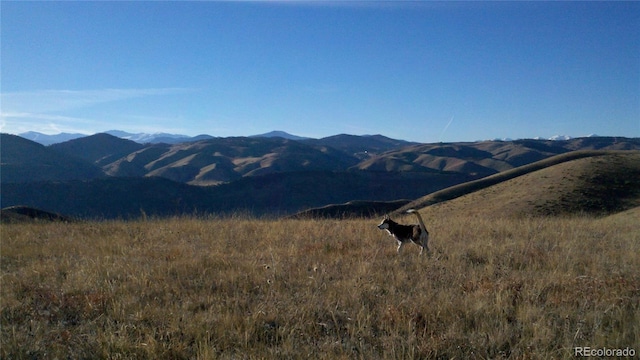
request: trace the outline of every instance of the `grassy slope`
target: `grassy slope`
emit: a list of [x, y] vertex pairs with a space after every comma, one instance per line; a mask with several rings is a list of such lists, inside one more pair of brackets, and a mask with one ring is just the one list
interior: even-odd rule
[[417, 246], [406, 246], [402, 255], [396, 255], [394, 241], [369, 220], [256, 220], [239, 218], [199, 220], [186, 218], [131, 222], [11, 224], [2, 226], [0, 309], [0, 358], [129, 358], [152, 359], [287, 358], [573, 358], [573, 346], [622, 348], [640, 345], [640, 230], [635, 211], [598, 219], [586, 217], [562, 218], [490, 219], [460, 215], [429, 218], [433, 256], [419, 258]]
[[400, 208], [396, 213], [400, 213], [410, 208], [422, 208], [429, 214], [480, 214], [487, 216], [570, 214], [578, 212], [605, 214], [628, 209], [640, 205], [640, 152], [608, 151], [578, 151], [557, 156], [478, 180], [448, 188], [423, 197]]

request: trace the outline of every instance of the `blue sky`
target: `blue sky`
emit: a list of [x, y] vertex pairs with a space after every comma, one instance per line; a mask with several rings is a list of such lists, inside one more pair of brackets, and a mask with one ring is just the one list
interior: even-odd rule
[[114, 129], [132, 132], [165, 132], [191, 135], [240, 136], [283, 130], [300, 136], [321, 137], [337, 134], [379, 134], [418, 142], [459, 141], [563, 135], [640, 136], [640, 2], [383, 2], [327, 1], [131, 2], [33, 2], [1, 1], [1, 131], [15, 134], [28, 131], [93, 133]]

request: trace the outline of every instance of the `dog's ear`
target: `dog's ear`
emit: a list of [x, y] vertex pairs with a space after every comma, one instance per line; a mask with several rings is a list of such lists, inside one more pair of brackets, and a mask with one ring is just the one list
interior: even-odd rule
[[385, 214], [384, 219], [386, 220], [390, 220], [390, 216], [387, 214]]

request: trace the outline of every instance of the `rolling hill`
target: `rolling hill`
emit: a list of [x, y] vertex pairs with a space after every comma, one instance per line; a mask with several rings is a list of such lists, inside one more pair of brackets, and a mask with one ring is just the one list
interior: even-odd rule
[[628, 210], [640, 206], [640, 152], [636, 151], [627, 152], [615, 151], [586, 151], [578, 154], [562, 155], [527, 166], [511, 174], [499, 174], [492, 178], [483, 179], [439, 191], [416, 200], [400, 208], [398, 213], [410, 208], [420, 209], [428, 216], [446, 217], [455, 213], [464, 213], [470, 216], [487, 216], [491, 217], [514, 216], [568, 215], [586, 213], [601, 216]]
[[83, 159], [92, 163], [98, 166], [102, 166], [110, 163], [120, 158], [143, 148], [144, 146], [133, 141], [119, 138], [105, 133], [102, 133], [93, 135], [55, 144], [49, 146], [49, 148], [58, 152]]
[[251, 137], [208, 138], [203, 140], [173, 144], [157, 143], [144, 145], [109, 134], [97, 134], [52, 145], [48, 148], [72, 157], [77, 157], [101, 167], [106, 174], [112, 176], [157, 176], [194, 185], [213, 185], [233, 181], [246, 176], [254, 176], [272, 173], [299, 171], [344, 171], [360, 162], [358, 154], [372, 154], [412, 143], [392, 139], [379, 135], [362, 137], [349, 135], [342, 135], [321, 139], [306, 139], [301, 137], [298, 141], [279, 136], [280, 132]]
[[[3, 134], [3, 162], [3, 171], [10, 176], [3, 177], [1, 182], [16, 182], [21, 183], [45, 180], [80, 180], [88, 179], [81, 168], [76, 175], [71, 171], [70, 164], [82, 164], [98, 171], [99, 175], [132, 177], [143, 176], [152, 177], [157, 176], [180, 182], [197, 185], [212, 185], [234, 181], [245, 176], [256, 176], [274, 173], [302, 171], [342, 171], [358, 163], [357, 158], [337, 149], [319, 144], [312, 145], [279, 137], [245, 137], [213, 138], [192, 142], [173, 144], [141, 144], [107, 134], [97, 134], [56, 144], [46, 147], [16, 136]], [[16, 172], [15, 167], [31, 168], [49, 166], [54, 157], [58, 161], [55, 169], [34, 174], [30, 172]], [[29, 157], [18, 157], [17, 154], [29, 154]]]
[[293, 217], [303, 218], [312, 216], [331, 217], [359, 217], [368, 214], [390, 213], [397, 216], [405, 213], [409, 209], [420, 209], [431, 216], [444, 217], [461, 215], [494, 217], [513, 216], [567, 215], [582, 213], [597, 215], [608, 215], [640, 206], [640, 151], [592, 150], [582, 150], [559, 155], [483, 178], [459, 184], [439, 190], [411, 201], [399, 202], [399, 208], [389, 210], [389, 202], [377, 202], [333, 204], [300, 212]]
[[114, 176], [129, 175], [133, 173], [149, 176], [157, 176], [194, 185], [213, 185], [237, 180], [245, 176], [255, 176], [276, 173], [302, 171], [338, 171], [343, 170], [357, 163], [357, 159], [333, 148], [322, 146], [312, 146], [299, 142], [278, 137], [268, 138], [218, 138], [189, 143], [170, 145], [151, 145], [104, 166], [108, 174]]
[[15, 183], [49, 181], [63, 181], [75, 179], [86, 180], [100, 178], [105, 176], [102, 170], [93, 164], [84, 160], [58, 152], [39, 144], [14, 135], [0, 134], [0, 178], [2, 183]]
[[[378, 135], [368, 136], [338, 135], [320, 139], [306, 139], [298, 141], [279, 137], [248, 137], [210, 138], [203, 140], [173, 144], [141, 144], [106, 134], [98, 134], [45, 147], [70, 157], [84, 160], [102, 168], [105, 174], [111, 176], [157, 176], [194, 185], [213, 185], [234, 181], [246, 176], [297, 171], [350, 171], [458, 173], [477, 178], [488, 176], [556, 155], [572, 151], [597, 149], [614, 150], [640, 149], [640, 139], [616, 138], [579, 138], [563, 141], [537, 140], [490, 141], [464, 143], [415, 144]], [[23, 178], [15, 177], [10, 181], [21, 182], [35, 181], [33, 177], [27, 176]], [[30, 160], [30, 167], [38, 163], [38, 156]], [[84, 179], [80, 176], [66, 176], [65, 179]], [[18, 148], [22, 145], [9, 145], [18, 147], [13, 152], [27, 152]]]
[[[26, 205], [54, 212], [82, 217], [125, 217], [138, 216], [143, 212], [161, 215], [177, 213], [246, 212], [259, 215], [270, 214], [286, 215], [312, 208], [323, 207], [331, 213], [331, 204], [351, 203], [353, 210], [357, 204], [359, 216], [388, 210], [390, 201], [419, 199], [411, 206], [422, 206], [449, 199], [541, 169], [573, 157], [584, 157], [584, 150], [600, 152], [612, 149], [640, 149], [640, 139], [616, 138], [590, 138], [555, 141], [540, 140], [488, 141], [471, 143], [411, 144], [377, 135], [360, 137], [341, 135], [313, 141], [309, 139], [299, 141], [277, 137], [247, 137], [215, 138], [176, 144], [140, 144], [106, 134], [98, 134], [46, 147], [15, 136], [2, 134], [2, 206]], [[339, 212], [344, 215], [350, 207], [345, 205]]]
[[560, 141], [556, 140], [540, 140], [526, 139], [510, 141], [485, 141], [470, 143], [454, 143], [422, 144], [391, 150], [361, 162], [356, 167], [361, 170], [398, 171], [414, 171], [431, 170], [461, 172], [486, 176], [535, 162], [556, 155], [579, 150], [640, 150], [640, 138], [591, 137], [589, 138], [578, 138]]

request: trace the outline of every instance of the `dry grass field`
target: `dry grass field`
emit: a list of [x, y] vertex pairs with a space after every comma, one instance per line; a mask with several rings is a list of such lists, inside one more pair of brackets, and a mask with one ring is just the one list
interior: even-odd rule
[[[431, 233], [432, 256], [418, 257], [418, 246], [409, 245], [397, 256], [393, 239], [375, 227], [379, 219], [341, 220], [265, 220], [242, 217], [198, 219], [184, 218], [72, 223], [3, 224], [1, 230], [0, 357], [7, 359], [250, 359], [267, 358], [420, 359], [424, 358], [463, 359], [507, 358], [530, 359], [574, 358], [574, 347], [640, 349], [640, 214], [637, 209], [600, 219], [588, 216], [515, 218], [447, 217], [424, 216]], [[400, 222], [414, 222], [413, 217], [403, 217]]]

